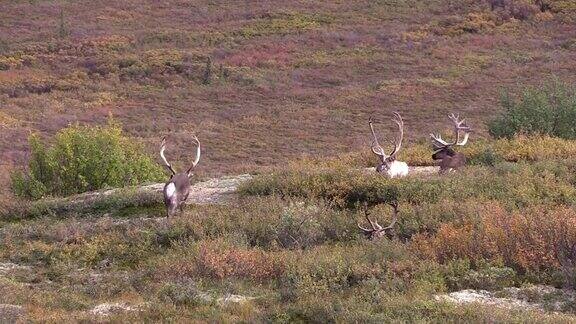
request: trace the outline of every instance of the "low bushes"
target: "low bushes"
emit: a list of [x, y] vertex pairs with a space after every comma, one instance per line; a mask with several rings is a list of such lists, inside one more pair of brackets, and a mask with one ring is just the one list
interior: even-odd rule
[[312, 200], [305, 203], [291, 200], [285, 201], [277, 197], [249, 197], [232, 207], [210, 207], [199, 210], [195, 209], [187, 212], [188, 217], [175, 219], [169, 232], [162, 232], [162, 241], [190, 238], [195, 240], [208, 239], [216, 239], [224, 235], [243, 245], [274, 251], [282, 249], [306, 249], [314, 246], [355, 240], [359, 234], [355, 223], [358, 215], [349, 211], [340, 211], [330, 208], [322, 201]]
[[280, 276], [284, 270], [284, 262], [273, 252], [267, 251], [253, 247], [247, 247], [233, 240], [223, 238], [202, 240], [200, 243], [185, 239], [174, 239], [179, 243], [171, 252], [156, 261], [155, 272], [159, 279], [169, 278], [173, 279], [190, 278], [207, 279], [217, 281], [222, 281], [234, 279], [239, 280], [246, 280], [264, 284]]
[[315, 247], [311, 249], [285, 256], [286, 270], [280, 280], [282, 298], [286, 300], [294, 300], [307, 295], [324, 295], [357, 287], [368, 286], [376, 282], [383, 284], [382, 290], [395, 293], [404, 292], [410, 289], [418, 279], [433, 281], [438, 278], [419, 278], [419, 273], [424, 267], [403, 245], [398, 242], [383, 240], [377, 243], [362, 241], [344, 245], [340, 244]]
[[[538, 135], [526, 136], [522, 135], [511, 138], [501, 138], [487, 141], [483, 139], [473, 139], [464, 147], [458, 147], [457, 150], [467, 156], [469, 165], [493, 166], [500, 162], [532, 162], [571, 159], [576, 155], [576, 141], [545, 135]], [[305, 158], [291, 162], [291, 169], [344, 169], [376, 166], [379, 161], [371, 152], [367, 145], [363, 151], [341, 155], [335, 158], [329, 158], [315, 159]], [[399, 153], [398, 160], [406, 162], [410, 166], [432, 166], [436, 164], [432, 159], [433, 150], [428, 143], [418, 143], [408, 145]]]
[[442, 225], [436, 234], [432, 238], [417, 234], [412, 243], [412, 248], [426, 258], [433, 258], [442, 263], [457, 259], [466, 259], [477, 264], [487, 261], [498, 262], [513, 268], [520, 273], [548, 279], [553, 282], [561, 281], [564, 285], [573, 287], [576, 282], [575, 270], [576, 260], [576, 214], [573, 209], [565, 207], [549, 207], [540, 206], [521, 211], [508, 212], [498, 204], [491, 204], [475, 219], [470, 219], [459, 222], [452, 222]]
[[567, 0], [542, 0], [541, 2], [546, 5], [550, 7], [550, 10], [554, 12], [565, 13], [567, 14], [576, 12], [576, 5], [573, 1]]
[[[492, 167], [470, 167], [455, 174], [442, 177], [391, 179], [353, 171], [315, 170], [294, 170], [258, 177], [241, 189], [244, 195], [276, 195], [328, 200], [330, 206], [346, 208], [333, 213], [334, 224], [339, 224], [342, 217], [351, 217], [345, 223], [357, 238], [361, 237], [353, 223], [362, 219], [363, 204], [370, 206], [372, 218], [384, 225], [390, 218], [390, 212], [385, 203], [394, 200], [400, 201], [400, 215], [396, 232], [401, 241], [409, 241], [412, 250], [424, 259], [432, 259], [443, 265], [450, 266], [453, 262], [470, 261], [469, 265], [455, 275], [444, 274], [445, 285], [456, 288], [491, 286], [496, 288], [517, 283], [517, 274], [530, 281], [572, 286], [576, 281], [576, 215], [570, 206], [576, 204], [575, 173], [576, 164], [571, 161], [547, 161], [532, 163], [499, 163]], [[312, 221], [303, 225], [305, 234], [315, 221], [323, 218], [314, 213]], [[391, 253], [392, 248], [387, 245], [386, 250]], [[381, 239], [378, 244], [389, 244]], [[390, 260], [389, 256], [381, 260]]]
[[518, 207], [539, 203], [570, 204], [576, 202], [576, 190], [573, 186], [575, 180], [573, 174], [576, 164], [571, 161], [559, 162], [515, 163], [502, 162], [493, 167], [478, 166], [466, 168], [456, 175], [443, 177], [433, 176], [426, 178], [411, 177], [400, 179], [391, 179], [359, 171], [319, 169], [318, 170], [298, 169], [287, 170], [267, 175], [261, 175], [246, 183], [239, 189], [242, 195], [275, 195], [326, 199], [336, 206], [352, 208], [362, 204], [375, 205], [397, 200], [417, 205], [432, 204], [448, 201], [459, 202], [498, 200], [507, 206]]
[[[144, 210], [124, 217], [34, 219], [4, 225], [0, 254], [6, 261], [32, 266], [26, 279], [35, 283], [46, 278], [58, 285], [41, 286], [53, 297], [51, 304], [69, 308], [69, 299], [90, 301], [74, 307], [87, 311], [101, 300], [134, 300], [135, 304], [151, 301], [151, 308], [144, 307], [138, 315], [158, 319], [157, 311], [174, 316], [185, 314], [190, 318], [207, 319], [216, 313], [223, 318], [248, 318], [254, 321], [393, 321], [402, 320], [425, 321], [447, 321], [456, 317], [471, 320], [524, 320], [534, 315], [502, 313], [464, 306], [456, 307], [435, 301], [433, 295], [456, 289], [478, 288], [497, 290], [524, 282], [550, 282], [557, 277], [558, 267], [568, 263], [544, 262], [538, 249], [551, 247], [540, 243], [537, 234], [520, 237], [524, 230], [534, 233], [551, 233], [560, 227], [552, 220], [538, 228], [537, 224], [508, 220], [506, 215], [527, 215], [526, 220], [542, 211], [541, 207], [530, 207], [530, 213], [509, 210], [493, 202], [462, 203], [455, 201], [402, 205], [399, 230], [401, 236], [416, 223], [437, 224], [439, 231], [431, 230], [408, 242], [400, 239], [367, 241], [356, 227], [356, 221], [362, 219], [361, 210], [336, 210], [320, 200], [312, 200], [305, 203], [273, 197], [247, 197], [234, 205], [191, 207], [181, 216], [169, 220], [151, 217], [160, 214], [153, 210]], [[509, 260], [470, 247], [475, 236], [481, 247], [495, 237], [493, 245], [512, 249], [526, 245], [526, 251], [518, 249], [520, 256], [535, 249], [535, 258], [516, 258], [531, 261], [517, 266], [514, 257]], [[576, 216], [564, 206], [544, 215], [537, 220], [558, 219], [562, 223]], [[373, 217], [384, 223], [390, 212], [387, 205], [372, 208]], [[221, 301], [231, 294], [246, 296], [250, 301], [236, 304]], [[446, 223], [464, 234], [453, 239], [444, 239]], [[542, 235], [543, 241], [569, 245], [551, 235]], [[475, 227], [484, 222], [484, 216], [491, 230], [474, 232]], [[538, 277], [522, 268], [524, 264], [540, 271]], [[519, 227], [508, 234], [508, 226]], [[484, 239], [484, 233], [497, 233]], [[43, 299], [33, 301], [43, 306]]]

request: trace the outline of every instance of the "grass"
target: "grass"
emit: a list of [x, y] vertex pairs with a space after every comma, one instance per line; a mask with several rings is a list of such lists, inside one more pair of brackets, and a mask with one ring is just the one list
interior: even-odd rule
[[[547, 21], [534, 16], [524, 20], [511, 19], [489, 12], [487, 5], [477, 1], [411, 1], [324, 3], [311, 7], [296, 1], [254, 5], [205, 2], [181, 4], [181, 10], [151, 1], [112, 3], [11, 2], [5, 5], [0, 17], [6, 23], [0, 27], [0, 122], [3, 128], [0, 137], [0, 155], [10, 167], [22, 165], [26, 159], [28, 133], [33, 130], [48, 138], [69, 123], [101, 124], [110, 113], [127, 128], [128, 134], [143, 139], [151, 154], [155, 154], [159, 138], [170, 133], [178, 144], [172, 155], [175, 161], [187, 161], [191, 133], [198, 133], [209, 153], [205, 155], [200, 172], [211, 176], [256, 170], [262, 166], [278, 165], [303, 155], [332, 156], [370, 143], [365, 122], [370, 115], [385, 119], [393, 109], [402, 112], [406, 120], [406, 141], [415, 144], [429, 133], [445, 128], [444, 115], [455, 110], [467, 118], [477, 131], [471, 140], [475, 141], [488, 133], [482, 123], [498, 110], [496, 99], [502, 87], [516, 94], [521, 86], [540, 84], [542, 75], [554, 74], [561, 80], [573, 83], [574, 53], [570, 47], [572, 35], [565, 22], [573, 15], [568, 1], [554, 1]], [[206, 61], [210, 56], [213, 64], [213, 80], [208, 85], [204, 81]], [[384, 135], [391, 135], [393, 129], [384, 129]], [[26, 19], [19, 18], [20, 12], [26, 12]]]
[[[521, 136], [508, 139], [484, 140], [477, 140], [457, 149], [465, 155], [469, 164], [474, 165], [492, 166], [499, 162], [531, 162], [570, 159], [576, 152], [576, 147], [573, 141], [544, 135]], [[351, 152], [331, 157], [304, 157], [290, 161], [287, 169], [294, 169], [310, 167], [314, 169], [328, 168], [333, 169], [344, 169], [368, 167], [375, 167], [379, 160], [368, 150]], [[432, 151], [430, 144], [422, 141], [402, 149], [398, 156], [398, 160], [407, 162], [410, 166], [432, 166], [436, 163], [431, 159]], [[450, 138], [452, 133], [446, 134], [445, 138]]]
[[[574, 286], [576, 262], [571, 248], [576, 242], [573, 207], [576, 203], [574, 164], [566, 157], [555, 159], [529, 159], [471, 165], [457, 173], [444, 176], [416, 176], [399, 180], [393, 180], [354, 169], [310, 163], [304, 167], [285, 168], [257, 176], [240, 189], [241, 197], [231, 205], [191, 206], [180, 216], [165, 220], [159, 196], [134, 194], [128, 189], [81, 204], [72, 204], [66, 199], [35, 202], [27, 206], [34, 212], [7, 211], [4, 217], [0, 260], [29, 267], [5, 272], [0, 276], [1, 302], [25, 305], [30, 320], [53, 319], [95, 320], [90, 309], [103, 302], [122, 302], [142, 309], [135, 312], [120, 312], [105, 319], [116, 321], [171, 320], [279, 322], [286, 321], [395, 321], [544, 322], [573, 322], [576, 311], [568, 302], [562, 304], [562, 313], [532, 310], [497, 309], [468, 305], [455, 305], [434, 300], [434, 295], [464, 289], [486, 289], [499, 293], [503, 288], [539, 284], [566, 287]], [[400, 217], [390, 239], [368, 241], [355, 225], [364, 221], [365, 208], [383, 225], [390, 220], [391, 212], [385, 201], [399, 200]], [[243, 303], [224, 303], [218, 299], [229, 294], [255, 297]], [[536, 137], [512, 140], [529, 146], [556, 139]], [[505, 139], [485, 143], [497, 148]], [[553, 311], [555, 303], [544, 303], [545, 310]], [[565, 146], [573, 141], [562, 140]]]
[[[0, 13], [0, 179], [8, 183], [8, 174], [28, 161], [26, 140], [31, 130], [46, 140], [69, 124], [102, 125], [111, 113], [125, 128], [128, 135], [146, 144], [150, 156], [156, 155], [160, 137], [170, 135], [170, 158], [178, 168], [190, 160], [190, 135], [199, 134], [204, 150], [197, 177], [254, 172], [260, 174], [240, 189], [241, 197], [231, 205], [190, 206], [181, 216], [166, 220], [160, 196], [144, 194], [129, 188], [76, 204], [73, 197], [32, 202], [15, 200], [9, 192], [1, 191], [0, 261], [18, 265], [12, 270], [0, 270], [0, 304], [23, 305], [29, 321], [196, 322], [574, 322], [576, 310], [571, 302], [555, 313], [552, 302], [542, 310], [500, 308], [477, 305], [456, 305], [435, 300], [433, 296], [462, 289], [487, 289], [496, 293], [506, 287], [542, 284], [570, 288], [576, 283], [575, 232], [575, 142], [546, 136], [488, 140], [484, 123], [500, 110], [498, 92], [507, 88], [513, 97], [523, 87], [544, 82], [542, 75], [554, 74], [558, 80], [573, 83], [576, 58], [573, 37], [574, 12], [570, 1], [553, 0], [547, 12], [492, 12], [480, 1], [359, 1], [310, 3], [294, 1], [256, 3], [203, 1], [172, 4], [154, 1], [55, 2], [49, 1], [10, 1]], [[426, 134], [446, 131], [446, 114], [457, 111], [475, 128], [469, 145], [461, 150], [469, 157], [469, 166], [455, 174], [392, 180], [359, 170], [376, 164], [368, 149], [370, 137], [365, 121], [372, 115], [380, 123], [383, 138], [394, 134], [384, 123], [392, 111], [400, 111], [406, 120], [406, 142], [399, 158], [411, 165], [432, 165]], [[389, 200], [399, 200], [400, 217], [390, 239], [369, 242], [356, 227], [367, 211], [383, 225], [391, 219]], [[122, 302], [140, 310], [100, 317], [91, 313], [95, 305]], [[231, 294], [254, 297], [242, 303], [226, 303], [218, 299]]]
[[[487, 321], [568, 321], [571, 315], [551, 314], [531, 311], [495, 310], [433, 302], [432, 295], [455, 289], [478, 287], [494, 289], [526, 282], [539, 283], [543, 280], [508, 268], [497, 260], [471, 264], [465, 259], [447, 260], [423, 257], [410, 241], [396, 240], [366, 241], [354, 225], [361, 216], [357, 211], [334, 209], [321, 201], [303, 202], [275, 197], [255, 197], [242, 200], [238, 205], [195, 208], [172, 220], [150, 219], [159, 213], [153, 209], [142, 209], [124, 218], [115, 216], [54, 218], [50, 216], [4, 225], [1, 254], [2, 260], [31, 266], [28, 270], [14, 271], [2, 276], [4, 293], [0, 301], [25, 305], [31, 320], [58, 319], [91, 320], [90, 309], [101, 302], [122, 301], [134, 305], [146, 305], [141, 312], [112, 315], [108, 320], [137, 321], [145, 320], [290, 321], [442, 321], [460, 319], [476, 322]], [[206, 294], [217, 297], [228, 293], [257, 297], [247, 303], [223, 305], [206, 300]]]

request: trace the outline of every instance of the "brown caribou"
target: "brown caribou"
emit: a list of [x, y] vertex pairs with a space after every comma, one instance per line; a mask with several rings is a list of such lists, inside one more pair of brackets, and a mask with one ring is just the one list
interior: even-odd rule
[[164, 199], [164, 203], [166, 207], [167, 217], [173, 216], [179, 208], [182, 213], [185, 203], [185, 202], [189, 195], [191, 186], [190, 179], [193, 170], [197, 165], [200, 159], [201, 153], [201, 147], [200, 142], [196, 136], [192, 136], [197, 146], [196, 157], [191, 166], [184, 172], [177, 173], [172, 166], [167, 160], [164, 154], [166, 146], [166, 136], [162, 140], [160, 150], [160, 155], [164, 164], [169, 170], [171, 174], [169, 179], [164, 186], [163, 191]]
[[[460, 120], [458, 115], [451, 114], [447, 117], [452, 121], [454, 128], [454, 134], [455, 140], [449, 143], [442, 139], [440, 135], [430, 134], [434, 151], [432, 158], [434, 160], [439, 160], [440, 173], [445, 173], [449, 171], [458, 169], [466, 164], [466, 157], [464, 154], [457, 152], [452, 148], [455, 146], [463, 146], [467, 143], [471, 130], [469, 126], [467, 126], [464, 119]], [[461, 132], [465, 133], [461, 141]]]

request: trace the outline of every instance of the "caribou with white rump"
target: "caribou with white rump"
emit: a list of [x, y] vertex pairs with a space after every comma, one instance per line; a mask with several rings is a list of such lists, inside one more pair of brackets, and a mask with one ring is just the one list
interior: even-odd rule
[[192, 136], [197, 146], [196, 157], [191, 166], [184, 172], [176, 173], [164, 154], [166, 146], [166, 136], [162, 140], [160, 150], [160, 155], [164, 164], [169, 170], [171, 174], [170, 178], [164, 187], [163, 191], [165, 204], [167, 212], [167, 217], [173, 216], [179, 208], [182, 213], [185, 203], [185, 202], [189, 195], [191, 186], [190, 179], [193, 170], [197, 165], [200, 159], [201, 153], [201, 147], [200, 142], [196, 136]]
[[[455, 146], [464, 146], [468, 141], [469, 135], [472, 129], [466, 124], [464, 119], [460, 120], [458, 115], [451, 114], [447, 117], [452, 121], [454, 128], [454, 134], [455, 140], [449, 143], [442, 139], [440, 135], [430, 134], [434, 151], [432, 156], [433, 160], [440, 160], [439, 164], [440, 168], [440, 173], [445, 173], [460, 168], [466, 164], [466, 158], [464, 154], [457, 152], [452, 148]], [[465, 133], [461, 139], [461, 132]]]
[[380, 162], [376, 169], [377, 172], [386, 174], [389, 178], [402, 177], [407, 175], [409, 170], [408, 165], [404, 162], [397, 161], [396, 158], [400, 150], [403, 138], [403, 128], [404, 126], [402, 118], [400, 114], [394, 111], [392, 120], [398, 125], [399, 131], [399, 136], [391, 153], [388, 156], [380, 145], [376, 136], [373, 126], [373, 121], [370, 116], [369, 125], [372, 133], [373, 139], [371, 147], [372, 152], [380, 158]]
[[391, 233], [397, 221], [399, 210], [397, 201], [393, 201], [388, 204], [393, 208], [393, 217], [391, 222], [388, 226], [384, 227], [380, 226], [377, 221], [372, 221], [369, 216], [368, 208], [366, 206], [364, 211], [366, 219], [371, 226], [371, 229], [365, 228], [358, 224], [357, 225], [358, 227], [364, 234], [369, 240], [374, 240], [382, 237], [386, 235], [391, 238]]

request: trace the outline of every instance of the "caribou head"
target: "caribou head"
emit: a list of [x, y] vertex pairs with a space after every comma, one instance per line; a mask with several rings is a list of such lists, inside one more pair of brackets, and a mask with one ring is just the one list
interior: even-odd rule
[[394, 111], [392, 120], [396, 123], [399, 129], [399, 135], [392, 151], [388, 156], [379, 143], [374, 130], [372, 117], [369, 120], [369, 124], [373, 139], [371, 149], [374, 154], [380, 158], [380, 162], [376, 169], [377, 172], [386, 174], [389, 178], [402, 177], [408, 175], [408, 165], [404, 162], [397, 161], [396, 158], [400, 150], [403, 138], [403, 128], [404, 126], [402, 118], [400, 114]]
[[397, 221], [399, 210], [397, 201], [393, 201], [388, 204], [393, 208], [393, 215], [391, 223], [385, 227], [380, 226], [377, 221], [372, 221], [369, 216], [369, 212], [366, 206], [364, 210], [365, 216], [372, 229], [365, 228], [358, 224], [357, 225], [358, 227], [368, 239], [373, 240], [380, 238], [386, 235], [391, 237], [391, 233]]
[[201, 147], [200, 142], [196, 136], [192, 136], [197, 146], [196, 157], [191, 166], [184, 172], [177, 173], [172, 166], [167, 160], [164, 154], [166, 146], [166, 136], [162, 140], [160, 150], [160, 155], [164, 164], [169, 170], [171, 173], [170, 178], [163, 187], [164, 201], [168, 217], [173, 216], [179, 208], [181, 212], [182, 212], [191, 187], [190, 178], [192, 174], [192, 170], [196, 167], [200, 159], [201, 151]]
[[[459, 115], [450, 114], [448, 117], [453, 124], [454, 130], [454, 136], [455, 138], [453, 142], [447, 142], [438, 135], [430, 134], [434, 151], [432, 156], [433, 160], [440, 160], [439, 164], [440, 168], [440, 173], [444, 173], [451, 170], [454, 170], [465, 165], [466, 163], [466, 159], [465, 155], [454, 150], [454, 146], [463, 146], [467, 143], [471, 129], [469, 126], [467, 126], [464, 119], [459, 119]], [[461, 139], [461, 132], [465, 133]]]

